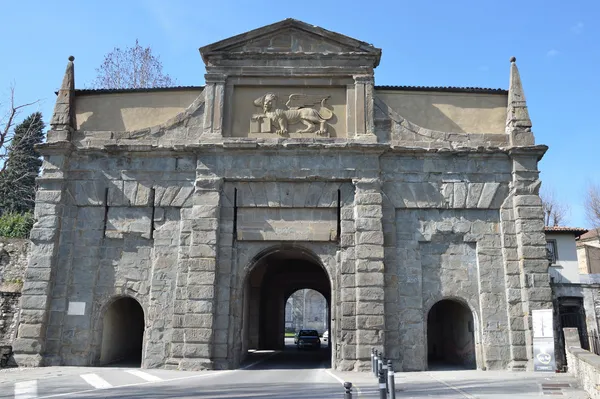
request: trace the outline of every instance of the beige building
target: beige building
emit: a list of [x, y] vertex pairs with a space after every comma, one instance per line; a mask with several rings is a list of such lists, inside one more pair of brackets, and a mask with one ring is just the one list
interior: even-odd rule
[[284, 343], [286, 299], [299, 289], [314, 289], [327, 300], [332, 367], [342, 370], [370, 369], [371, 348], [382, 349], [398, 370], [424, 370], [441, 363], [480, 369], [521, 369], [533, 367], [531, 310], [552, 308], [537, 165], [548, 147], [536, 145], [515, 58], [507, 66], [508, 90], [472, 88], [432, 88], [374, 85], [382, 50], [370, 44], [289, 18], [200, 48], [206, 69], [205, 86], [131, 90], [76, 90], [73, 59], [69, 62], [45, 144], [39, 148], [45, 160], [36, 200], [36, 223], [31, 234], [33, 245], [24, 288], [15, 358], [20, 365], [98, 365], [136, 357], [144, 367], [193, 369], [238, 367], [250, 349], [279, 349]]

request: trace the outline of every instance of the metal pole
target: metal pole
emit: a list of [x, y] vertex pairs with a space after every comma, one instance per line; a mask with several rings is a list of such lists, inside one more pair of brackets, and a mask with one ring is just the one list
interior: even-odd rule
[[383, 353], [381, 352], [379, 352], [378, 357], [378, 369], [377, 367], [378, 373], [378, 377], [383, 371]]
[[395, 385], [395, 375], [392, 362], [391, 360], [388, 360], [388, 387], [389, 397], [390, 399], [394, 399], [396, 398]]
[[378, 375], [379, 367], [378, 368], [379, 362], [378, 363], [379, 357], [379, 355], [377, 351], [375, 351], [374, 360], [374, 374], [377, 379]]
[[388, 382], [388, 363], [384, 357], [382, 360], [382, 364], [384, 376], [384, 378], [386, 386], [386, 395], [389, 391]]
[[379, 387], [380, 399], [387, 399], [386, 385], [384, 373], [382, 367], [379, 371]]
[[303, 292], [303, 308], [302, 327], [303, 329], [307, 328], [306, 323], [306, 289], [304, 289]]
[[374, 362], [375, 354], [374, 355], [375, 350], [376, 349], [372, 348], [371, 353], [371, 361], [372, 371], [374, 374], [375, 370], [375, 366]]
[[344, 399], [352, 399], [352, 383], [350, 382], [344, 382], [343, 387], [344, 385], [345, 390]]

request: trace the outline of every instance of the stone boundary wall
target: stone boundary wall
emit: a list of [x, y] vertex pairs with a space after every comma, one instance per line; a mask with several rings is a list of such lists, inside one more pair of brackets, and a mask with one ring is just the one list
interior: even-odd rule
[[12, 292], [0, 292], [0, 346], [8, 345], [12, 345], [12, 343], [18, 322], [18, 317], [21, 294]]
[[0, 237], [0, 346], [12, 346], [13, 340], [15, 336], [18, 323], [18, 317], [20, 306], [21, 291], [23, 286], [24, 277], [28, 262], [30, 247], [30, 243], [28, 239], [17, 239]]
[[30, 243], [28, 239], [17, 239], [0, 237], [0, 292], [20, 292], [23, 284], [25, 273], [27, 267], [30, 249]]
[[573, 374], [592, 399], [600, 399], [600, 356], [594, 354], [581, 348], [579, 336], [577, 328], [564, 328], [565, 343], [567, 360], [569, 373]]

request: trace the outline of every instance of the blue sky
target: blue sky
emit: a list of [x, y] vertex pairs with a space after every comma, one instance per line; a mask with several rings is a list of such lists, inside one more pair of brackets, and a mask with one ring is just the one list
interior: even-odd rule
[[544, 186], [553, 189], [556, 197], [570, 206], [569, 225], [587, 227], [583, 206], [586, 182], [600, 183], [597, 172], [599, 127], [595, 116], [599, 111], [600, 76], [600, 26], [596, 20], [600, 13], [600, 1], [510, 0], [444, 1], [320, 1], [304, 0], [299, 2], [146, 0], [54, 1], [0, 0], [3, 22], [0, 26], [0, 102], [5, 99], [10, 85], [15, 83], [17, 102], [41, 101], [40, 109], [48, 121], [54, 105], [54, 91], [59, 87], [69, 54], [75, 56], [76, 86], [83, 89], [92, 81], [104, 55], [115, 47], [132, 46], [137, 38], [143, 46], [151, 46], [163, 63], [165, 71], [181, 85], [202, 85], [205, 70], [197, 48], [239, 33], [291, 17], [371, 43], [383, 50], [381, 64], [376, 70], [376, 85], [466, 86], [508, 88], [509, 58], [516, 55], [524, 86], [537, 143], [551, 147], [540, 164]]

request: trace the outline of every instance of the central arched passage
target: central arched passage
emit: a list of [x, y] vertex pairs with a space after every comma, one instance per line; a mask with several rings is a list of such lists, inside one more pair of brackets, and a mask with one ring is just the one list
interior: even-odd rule
[[[242, 337], [243, 343], [242, 348], [243, 356], [250, 350], [281, 350], [285, 348], [285, 318], [286, 302], [293, 294], [299, 290], [307, 289], [316, 291], [324, 297], [326, 302], [325, 314], [330, 315], [331, 291], [330, 281], [326, 272], [313, 255], [303, 250], [295, 248], [288, 248], [270, 252], [259, 259], [252, 267], [246, 279], [244, 290], [244, 303]], [[328, 330], [330, 325], [329, 317], [326, 322]]]

